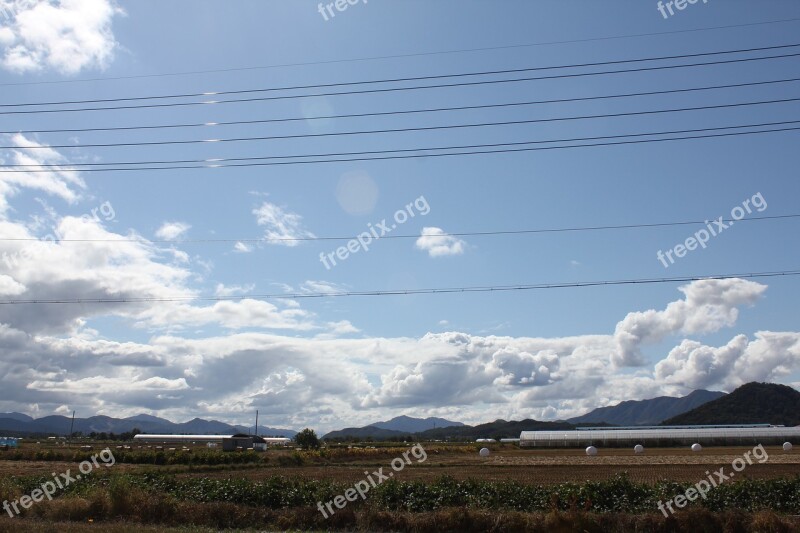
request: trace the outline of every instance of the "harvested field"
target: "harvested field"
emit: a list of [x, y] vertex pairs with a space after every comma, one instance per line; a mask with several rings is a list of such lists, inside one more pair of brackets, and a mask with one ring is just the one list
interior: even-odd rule
[[[728, 471], [732, 462], [753, 448], [732, 448], [709, 448], [699, 453], [673, 448], [648, 450], [642, 455], [635, 455], [629, 450], [602, 450], [597, 457], [587, 457], [582, 450], [503, 450], [494, 452], [489, 458], [481, 458], [476, 454], [430, 454], [425, 462], [408, 466], [398, 475], [400, 479], [409, 481], [432, 480], [445, 475], [461, 480], [469, 478], [494, 481], [511, 480], [535, 484], [557, 484], [566, 482], [597, 481], [606, 480], [625, 472], [633, 482], [654, 483], [665, 479], [681, 482], [691, 482], [706, 478], [706, 472], [725, 467]], [[178, 477], [242, 478], [257, 480], [277, 475], [307, 479], [319, 479], [352, 483], [364, 478], [365, 469], [387, 468], [391, 459], [370, 458], [366, 460], [349, 461], [345, 464], [313, 465], [298, 467], [284, 467], [260, 466], [238, 470], [234, 473], [224, 471], [185, 473]], [[763, 465], [754, 460], [742, 473], [743, 478], [766, 479], [800, 475], [800, 453], [786, 453], [776, 448], [765, 448], [770, 458]]]

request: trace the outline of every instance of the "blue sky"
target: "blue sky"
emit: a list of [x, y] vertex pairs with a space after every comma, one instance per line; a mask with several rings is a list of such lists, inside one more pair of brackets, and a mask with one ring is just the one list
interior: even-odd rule
[[[5, 306], [1, 311], [0, 411], [129, 415], [146, 412], [183, 420], [197, 416], [241, 422], [258, 407], [272, 426], [330, 429], [408, 414], [479, 422], [502, 418], [562, 419], [605, 404], [703, 388], [730, 390], [751, 379], [800, 384], [796, 277], [484, 293], [266, 300], [257, 295], [575, 282], [795, 270], [800, 262], [795, 237], [799, 219], [739, 222], [666, 268], [656, 257], [700, 231], [704, 225], [523, 235], [447, 236], [454, 233], [659, 223], [726, 218], [747, 200], [757, 206], [745, 218], [798, 214], [797, 132], [505, 154], [275, 166], [94, 173], [69, 170], [69, 164], [249, 157], [503, 143], [733, 126], [795, 120], [798, 102], [598, 119], [378, 134], [152, 146], [45, 148], [51, 146], [318, 134], [635, 112], [797, 98], [799, 82], [684, 93], [476, 110], [317, 120], [310, 117], [574, 98], [778, 80], [795, 76], [800, 59], [792, 57], [764, 61], [465, 87], [94, 112], [0, 115], [4, 141], [0, 164], [60, 164], [61, 172], [0, 173], [0, 238], [42, 238], [57, 227], [62, 238], [97, 240], [46, 245], [19, 241], [0, 241], [8, 261], [0, 261], [2, 300], [243, 295], [242, 300]], [[665, 19], [654, 2], [504, 1], [359, 1], [325, 20], [315, 2], [297, 1], [190, 2], [56, 1], [0, 0], [0, 104], [106, 99], [315, 85], [615, 61], [796, 44], [800, 7], [789, 1], [701, 1]], [[392, 231], [411, 238], [377, 240], [328, 270], [320, 259], [348, 241], [273, 239], [356, 236], [416, 202], [415, 215]], [[111, 132], [27, 133], [32, 130], [97, 128], [274, 119], [307, 118], [295, 122]], [[681, 60], [701, 62], [794, 53], [792, 48]], [[244, 98], [339, 90], [343, 88], [238, 95]], [[161, 99], [154, 103], [223, 100], [214, 95], [197, 99]], [[591, 72], [561, 69], [517, 76]], [[628, 64], [594, 67], [595, 71], [633, 67]]]

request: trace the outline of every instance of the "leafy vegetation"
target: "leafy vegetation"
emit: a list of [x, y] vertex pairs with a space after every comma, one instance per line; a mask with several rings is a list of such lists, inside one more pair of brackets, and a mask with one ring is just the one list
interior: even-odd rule
[[[657, 511], [657, 504], [684, 492], [691, 485], [667, 482], [652, 485], [633, 483], [623, 474], [607, 481], [542, 486], [508, 481], [457, 480], [444, 476], [430, 483], [389, 481], [371, 490], [365, 503], [359, 499], [325, 520], [318, 511], [315, 503], [328, 501], [351, 486], [343, 483], [276, 476], [263, 480], [187, 478], [159, 473], [123, 473], [102, 471], [93, 473], [56, 496], [52, 502], [42, 501], [14, 522], [14, 528], [37, 519], [81, 521], [124, 521], [132, 523], [171, 525], [197, 525], [221, 528], [256, 528], [368, 531], [671, 531], [792, 531], [800, 522], [790, 516], [800, 513], [800, 478], [756, 481], [744, 480], [721, 485], [708, 493], [708, 499], [695, 502], [667, 519]], [[5, 477], [0, 485], [0, 497], [15, 499], [50, 478], [45, 476]], [[0, 532], [20, 529], [3, 529], [10, 519], [0, 518]]]

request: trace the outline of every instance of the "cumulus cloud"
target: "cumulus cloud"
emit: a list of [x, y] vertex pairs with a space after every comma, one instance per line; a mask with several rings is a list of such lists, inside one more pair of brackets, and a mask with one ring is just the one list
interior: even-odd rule
[[306, 230], [302, 226], [302, 217], [295, 213], [288, 211], [281, 207], [269, 202], [263, 202], [261, 206], [253, 211], [259, 226], [263, 226], [265, 233], [265, 240], [269, 243], [282, 245], [291, 247], [299, 245], [301, 241], [292, 239], [314, 238], [314, 234]]
[[487, 366], [487, 372], [498, 374], [493, 383], [497, 385], [505, 385], [509, 386], [518, 385], [546, 385], [552, 383], [552, 377], [559, 365], [559, 359], [558, 354], [551, 350], [544, 350], [534, 355], [530, 353], [507, 347], [497, 351], [493, 354], [491, 362]]
[[18, 73], [35, 72], [51, 69], [64, 74], [75, 74], [85, 69], [104, 69], [111, 63], [118, 45], [112, 30], [113, 19], [124, 14], [113, 0], [0, 0], [0, 10], [10, 18], [0, 32], [1, 65], [7, 70]]
[[181, 222], [166, 222], [156, 231], [155, 236], [161, 240], [168, 240], [170, 241], [175, 240], [185, 234], [191, 227], [189, 224]]
[[670, 303], [663, 311], [650, 310], [642, 312], [631, 312], [618, 324], [614, 335], [617, 345], [612, 361], [618, 366], [635, 366], [643, 364], [643, 359], [640, 349], [643, 344], [658, 342], [669, 335], [680, 333], [685, 334], [704, 334], [717, 331], [724, 327], [731, 327], [738, 319], [738, 307], [755, 303], [762, 295], [766, 286], [751, 281], [739, 279], [726, 279], [722, 280], [700, 280], [680, 288], [686, 299]]
[[754, 341], [749, 341], [745, 335], [737, 335], [724, 346], [718, 347], [707, 346], [698, 342], [686, 340], [671, 350], [667, 357], [655, 365], [655, 378], [666, 383], [682, 385], [690, 389], [705, 388], [716, 385], [732, 388], [751, 381], [771, 381], [788, 375], [800, 365], [800, 334], [793, 332], [788, 333], [772, 332], [757, 332]]
[[[307, 338], [256, 332], [196, 338], [172, 335], [156, 337], [145, 343], [119, 343], [105, 340], [33, 336], [6, 326], [0, 328], [4, 357], [0, 362], [0, 406], [20, 410], [20, 404], [34, 403], [50, 411], [67, 402], [86, 409], [125, 412], [158, 409], [179, 418], [195, 415], [198, 408], [229, 420], [248, 415], [255, 408], [265, 409], [275, 424], [324, 428], [372, 422], [400, 409], [412, 409], [417, 416], [449, 414], [454, 419], [479, 423], [495, 418], [569, 418], [596, 407], [631, 399], [684, 394], [697, 387], [729, 390], [748, 380], [774, 380], [800, 368], [800, 333], [758, 332], [752, 342], [740, 334], [720, 349], [685, 340], [652, 368], [632, 374], [618, 374], [607, 355], [615, 346], [613, 335], [546, 338], [478, 336], [457, 332], [424, 335], [419, 338]], [[334, 333], [346, 333], [356, 329], [347, 322], [325, 324]]]
[[463, 240], [445, 233], [443, 229], [436, 227], [424, 227], [421, 232], [421, 236], [417, 240], [415, 245], [417, 249], [427, 252], [430, 257], [439, 257], [463, 254], [466, 248], [466, 242]]

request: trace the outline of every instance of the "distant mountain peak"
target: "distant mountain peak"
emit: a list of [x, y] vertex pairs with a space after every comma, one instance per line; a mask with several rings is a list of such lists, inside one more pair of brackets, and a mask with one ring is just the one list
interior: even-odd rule
[[373, 423], [369, 426], [380, 429], [396, 431], [406, 433], [416, 433], [435, 428], [458, 426], [463, 426], [464, 424], [460, 422], [456, 422], [436, 417], [429, 417], [424, 419], [411, 417], [406, 415], [401, 415], [386, 421]]
[[128, 417], [122, 420], [139, 421], [151, 422], [162, 423], [171, 423], [169, 420], [151, 415], [147, 414], [139, 414], [134, 416]]
[[29, 422], [33, 420], [33, 418], [25, 414], [16, 412], [9, 413], [0, 413], [0, 419], [6, 418], [7, 419]]
[[612, 406], [598, 408], [584, 415], [566, 420], [574, 424], [598, 424], [605, 423], [619, 426], [656, 425], [669, 418], [674, 417], [692, 410], [708, 402], [713, 401], [725, 395], [725, 393], [705, 390], [696, 390], [683, 397], [675, 397], [663, 396], [645, 400], [627, 400]]
[[743, 385], [727, 395], [664, 421], [664, 424], [674, 425], [721, 424], [746, 424], [765, 423], [790, 426], [800, 425], [800, 392], [789, 386], [778, 384], [752, 382]]

